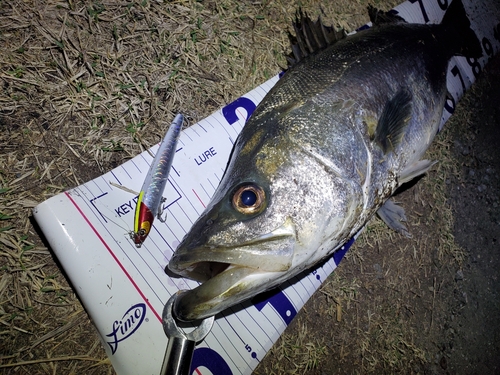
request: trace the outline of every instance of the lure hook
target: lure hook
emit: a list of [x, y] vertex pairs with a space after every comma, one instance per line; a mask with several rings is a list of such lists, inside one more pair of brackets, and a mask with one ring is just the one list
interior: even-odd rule
[[[167, 214], [166, 210], [163, 206], [163, 204], [166, 200], [166, 198], [162, 197], [158, 210], [157, 214], [157, 218], [160, 222], [164, 223], [165, 222], [167, 218]], [[165, 213], [164, 217], [163, 214], [163, 213]]]

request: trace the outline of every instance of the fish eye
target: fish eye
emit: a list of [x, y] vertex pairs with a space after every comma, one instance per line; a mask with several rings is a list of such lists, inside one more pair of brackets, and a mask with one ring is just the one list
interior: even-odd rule
[[254, 214], [259, 213], [265, 208], [266, 204], [266, 199], [264, 190], [260, 187], [254, 184], [244, 184], [237, 188], [233, 195], [232, 200], [233, 207], [239, 212], [245, 214]]
[[244, 206], [249, 207], [253, 206], [256, 203], [257, 199], [257, 194], [252, 190], [244, 190], [240, 195], [241, 202]]

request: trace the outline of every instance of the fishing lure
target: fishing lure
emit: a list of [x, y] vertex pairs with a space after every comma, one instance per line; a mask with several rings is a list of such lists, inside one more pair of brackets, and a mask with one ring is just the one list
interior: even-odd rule
[[149, 170], [138, 197], [135, 213], [134, 222], [134, 231], [130, 233], [130, 237], [134, 242], [137, 248], [140, 248], [150, 232], [155, 216], [162, 222], [165, 222], [166, 216], [162, 218], [163, 213], [162, 204], [166, 199], [162, 197], [171, 167], [184, 118], [182, 114], [178, 114], [173, 121], [168, 130], [158, 150]]

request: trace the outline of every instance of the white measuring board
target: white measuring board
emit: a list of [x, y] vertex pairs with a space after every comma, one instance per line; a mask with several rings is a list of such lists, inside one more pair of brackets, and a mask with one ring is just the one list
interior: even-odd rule
[[[210, 116], [182, 132], [165, 193], [168, 216], [166, 223], [155, 221], [151, 232], [142, 247], [137, 249], [127, 233], [133, 228], [133, 219], [137, 197], [112, 185], [117, 184], [139, 192], [153, 157], [146, 151], [102, 176], [47, 200], [34, 208], [34, 216], [96, 326], [102, 342], [117, 374], [159, 374], [167, 343], [162, 327], [161, 316], [164, 305], [171, 295], [181, 289], [195, 288], [199, 283], [165, 273], [165, 268], [179, 242], [202, 212], [213, 194], [223, 174], [233, 143], [248, 117], [277, 80], [276, 76]], [[338, 264], [353, 241], [352, 239], [329, 260], [317, 268], [292, 279], [280, 287], [217, 315], [212, 331], [195, 351], [191, 370], [193, 374], [206, 375], [250, 374], [305, 303]], [[443, 115], [443, 125], [454, 110], [455, 104], [474, 80], [488, 59], [500, 49], [498, 37], [499, 9], [497, 5], [489, 4], [474, 6], [464, 2], [471, 18], [472, 26], [483, 46], [484, 55], [478, 61], [459, 57], [452, 60], [449, 67], [448, 85], [452, 98], [447, 101]], [[394, 11], [410, 22], [439, 22], [445, 12], [447, 0], [412, 0], [399, 5]], [[150, 150], [153, 155], [158, 150], [158, 145]]]

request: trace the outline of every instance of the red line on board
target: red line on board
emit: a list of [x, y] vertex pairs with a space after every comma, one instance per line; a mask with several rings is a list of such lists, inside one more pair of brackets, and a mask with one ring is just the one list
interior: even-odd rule
[[202, 374], [198, 368], [196, 368], [195, 371], [198, 375], [202, 375]]
[[205, 205], [198, 195], [194, 189], [192, 189], [193, 192], [200, 202], [205, 209], [206, 207]]
[[246, 121], [245, 117], [239, 109], [238, 107], [236, 110], [236, 112], [238, 112], [239, 113], [242, 119], [244, 119], [244, 121]]
[[94, 232], [122, 270], [135, 288], [156, 317], [162, 323], [162, 318], [156, 311], [151, 304], [147, 298], [119, 260], [117, 257], [101, 236], [97, 230], [93, 225], [70, 195], [66, 191], [65, 194], [75, 207], [82, 216], [87, 223]]

